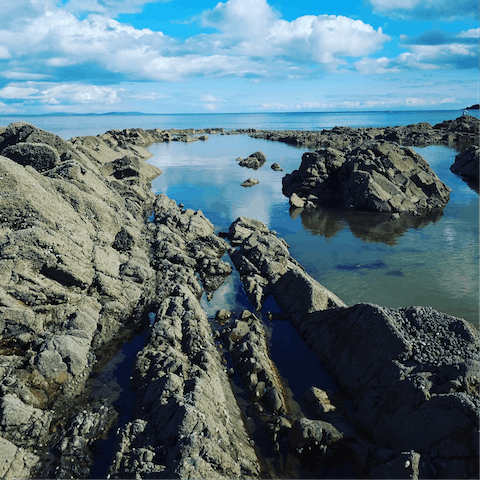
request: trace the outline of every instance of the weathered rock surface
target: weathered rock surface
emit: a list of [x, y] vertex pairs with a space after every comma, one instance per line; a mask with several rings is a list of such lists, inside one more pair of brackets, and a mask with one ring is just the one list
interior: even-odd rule
[[[259, 309], [267, 295], [272, 294], [285, 313], [289, 314], [293, 324], [348, 397], [357, 431], [357, 435], [346, 437], [346, 448], [351, 452], [353, 464], [374, 478], [403, 478], [403, 472], [427, 478], [474, 477], [478, 471], [478, 450], [480, 401], [478, 392], [480, 356], [478, 331], [464, 320], [440, 313], [428, 307], [390, 309], [364, 303], [349, 307], [305, 273], [290, 256], [286, 245], [264, 226], [240, 217], [230, 227], [229, 238], [239, 247], [231, 256], [239, 271], [248, 297]], [[323, 401], [312, 399], [313, 391], [309, 397], [309, 403], [320, 405]], [[322, 407], [319, 413], [329, 415], [332, 409]], [[358, 432], [366, 434], [368, 439], [358, 436]], [[401, 452], [412, 452], [408, 458]]]
[[249, 129], [233, 131], [229, 133], [240, 133], [247, 134], [253, 137], [283, 142], [297, 146], [306, 146], [312, 148], [334, 148], [340, 150], [346, 150], [372, 140], [394, 142], [400, 145], [421, 147], [431, 145], [438, 145], [453, 146], [462, 149], [472, 145], [479, 145], [479, 137], [480, 121], [474, 116], [463, 116], [453, 120], [443, 122], [432, 127], [429, 123], [425, 122], [404, 126], [399, 126], [380, 128], [365, 128], [335, 127], [329, 130], [315, 131], [300, 131], [296, 130], [284, 131], [255, 130]]
[[303, 207], [309, 198], [312, 207], [316, 204], [354, 209], [419, 214], [441, 209], [445, 206], [449, 199], [450, 189], [443, 184], [424, 159], [409, 147], [401, 148], [390, 142], [366, 142], [346, 153], [332, 148], [303, 153], [301, 167], [283, 178], [283, 193], [290, 197], [291, 206]]
[[243, 167], [251, 168], [255, 170], [256, 170], [264, 165], [266, 161], [266, 157], [263, 152], [259, 151], [252, 154], [246, 158], [239, 161], [239, 165]]
[[478, 146], [471, 146], [466, 150], [456, 155], [454, 164], [449, 168], [452, 172], [462, 176], [470, 178], [475, 181], [478, 189], [479, 176], [480, 149]]
[[[90, 376], [105, 355], [116, 355], [107, 346], [128, 339], [149, 322], [149, 313], [173, 304], [176, 291], [185, 303], [178, 314], [190, 319], [192, 325], [186, 323], [184, 339], [207, 336], [209, 325], [197, 299], [205, 291], [210, 295], [232, 271], [230, 265], [220, 259], [229, 245], [214, 234], [214, 227], [200, 211], [183, 210], [164, 196], [157, 197], [151, 191], [150, 181], [162, 172], [143, 161], [151, 155], [144, 147], [155, 141], [169, 141], [182, 132], [145, 131], [141, 129], [108, 132], [97, 137], [81, 137], [67, 141], [20, 121], [0, 130], [0, 413], [1, 471], [4, 478], [50, 477], [87, 478], [93, 461], [92, 448], [97, 440], [107, 435], [118, 416], [109, 399], [89, 390]], [[248, 439], [234, 396], [213, 345], [200, 340], [184, 352], [181, 344], [177, 355], [190, 362], [190, 355], [200, 354], [192, 364], [194, 384], [198, 372], [202, 381], [189, 393], [200, 396], [192, 416], [175, 407], [179, 423], [171, 423], [170, 440], [175, 444], [198, 424], [190, 422], [198, 415], [213, 415], [207, 408], [218, 398], [218, 385], [225, 389], [225, 400], [218, 399], [218, 405], [224, 407], [235, 426], [233, 435], [223, 426], [223, 438], [235, 444], [227, 476], [257, 476], [256, 456], [253, 449], [241, 448], [238, 439]], [[224, 450], [213, 440], [211, 448], [202, 447], [211, 472], [223, 469]], [[170, 476], [179, 464], [191, 469], [187, 450], [170, 462], [163, 465]], [[116, 471], [129, 477], [126, 459]], [[155, 382], [164, 365], [159, 363], [154, 377], [145, 380]], [[136, 473], [161, 471], [142, 465]], [[148, 425], [148, 421], [139, 417], [134, 425]], [[155, 225], [147, 221], [155, 209]], [[204, 353], [210, 363], [202, 370]], [[146, 452], [141, 458], [148, 463], [150, 454]], [[161, 443], [153, 438], [151, 445]], [[182, 421], [185, 428], [177, 430]]]
[[256, 185], [260, 183], [257, 179], [250, 178], [242, 182], [241, 186], [246, 187], [251, 187]]
[[[137, 356], [133, 383], [138, 392], [135, 419], [122, 429], [117, 453], [110, 474], [116, 477], [130, 478], [134, 475], [150, 478], [250, 478], [259, 476], [260, 467], [215, 343], [208, 319], [199, 302], [203, 290], [196, 279], [198, 270], [205, 275], [225, 275], [220, 258], [228, 246], [223, 240], [213, 234], [213, 225], [199, 212], [183, 211], [171, 200], [160, 194], [154, 205], [156, 242], [154, 248], [154, 264], [157, 271], [157, 299], [159, 307], [145, 346]], [[205, 260], [219, 260], [220, 263], [208, 263], [211, 270], [205, 270]]]

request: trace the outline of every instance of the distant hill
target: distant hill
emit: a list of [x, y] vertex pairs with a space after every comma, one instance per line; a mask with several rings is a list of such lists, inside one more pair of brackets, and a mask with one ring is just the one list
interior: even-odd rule
[[478, 104], [465, 108], [467, 109], [465, 110], [478, 110], [480, 109], [480, 105]]

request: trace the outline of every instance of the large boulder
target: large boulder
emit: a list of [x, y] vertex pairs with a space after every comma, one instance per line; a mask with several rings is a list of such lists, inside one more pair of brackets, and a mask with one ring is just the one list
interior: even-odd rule
[[290, 197], [295, 193], [300, 197], [312, 196], [316, 204], [337, 207], [385, 212], [413, 213], [418, 214], [442, 209], [449, 200], [450, 189], [440, 180], [423, 158], [409, 147], [403, 148], [388, 142], [367, 142], [345, 152], [330, 148], [303, 153], [301, 167], [283, 178], [283, 193]]
[[478, 146], [470, 146], [467, 150], [463, 152], [458, 154], [455, 158], [455, 163], [449, 168], [453, 173], [476, 180], [478, 186], [479, 176], [479, 171], [480, 149]]

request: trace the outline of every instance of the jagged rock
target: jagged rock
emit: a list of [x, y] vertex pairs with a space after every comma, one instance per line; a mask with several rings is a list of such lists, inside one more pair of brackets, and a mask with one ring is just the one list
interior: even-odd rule
[[284, 171], [283, 167], [282, 169], [281, 167], [278, 163], [274, 163], [271, 165], [271, 169], [275, 171]]
[[331, 148], [304, 153], [300, 168], [283, 178], [283, 193], [291, 197], [294, 193], [305, 197], [312, 194], [316, 199], [315, 203], [330, 206], [386, 212], [414, 213], [419, 214], [442, 209], [449, 200], [450, 189], [444, 185], [421, 156], [408, 147], [404, 148], [385, 142], [367, 142], [346, 153]]
[[248, 157], [242, 160], [240, 160], [239, 165], [243, 167], [251, 168], [255, 170], [256, 170], [265, 164], [266, 160], [266, 156], [260, 151], [259, 151], [252, 154]]
[[456, 155], [454, 164], [449, 168], [452, 172], [462, 176], [471, 178], [475, 180], [478, 186], [479, 175], [480, 147], [475, 146], [471, 146], [465, 151]]
[[[473, 477], [478, 469], [478, 431], [480, 404], [478, 392], [478, 380], [480, 376], [479, 332], [464, 320], [440, 313], [429, 307], [418, 307], [391, 309], [368, 304], [358, 304], [350, 308], [298, 267], [277, 238], [263, 228], [244, 237], [237, 252], [231, 255], [236, 266], [247, 260], [259, 273], [259, 282], [273, 294], [278, 304], [290, 317], [293, 324], [348, 397], [358, 429], [367, 434], [376, 447], [367, 447], [368, 452], [375, 451], [382, 447], [388, 451], [389, 459], [372, 463], [357, 453], [363, 448], [349, 447], [356, 451], [355, 458], [373, 475], [383, 475], [390, 460], [401, 457], [403, 451], [412, 451], [415, 455], [409, 460], [415, 474], [420, 454], [420, 467], [427, 476], [439, 471], [442, 463], [451, 476]], [[237, 221], [231, 227], [231, 238], [236, 238], [235, 230], [248, 221]], [[314, 405], [320, 405], [314, 390], [307, 400]], [[399, 473], [393, 466], [389, 475], [395, 477]], [[321, 414], [333, 413], [323, 410]]]
[[2, 155], [9, 158], [22, 165], [30, 165], [40, 172], [53, 168], [61, 161], [57, 151], [49, 145], [38, 143], [17, 143], [2, 150]]

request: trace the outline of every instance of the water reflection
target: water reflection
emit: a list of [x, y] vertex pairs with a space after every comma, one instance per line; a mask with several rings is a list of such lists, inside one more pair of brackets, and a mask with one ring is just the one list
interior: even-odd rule
[[426, 227], [431, 223], [437, 223], [443, 216], [443, 210], [420, 217], [409, 215], [403, 215], [396, 219], [392, 218], [391, 214], [385, 214], [373, 212], [336, 209], [325, 207], [318, 207], [314, 210], [290, 208], [290, 216], [294, 219], [300, 217], [303, 227], [315, 235], [322, 236], [328, 239], [335, 237], [343, 229], [348, 228], [354, 236], [365, 242], [382, 243], [392, 246], [397, 245], [399, 239], [410, 229], [418, 229]]

